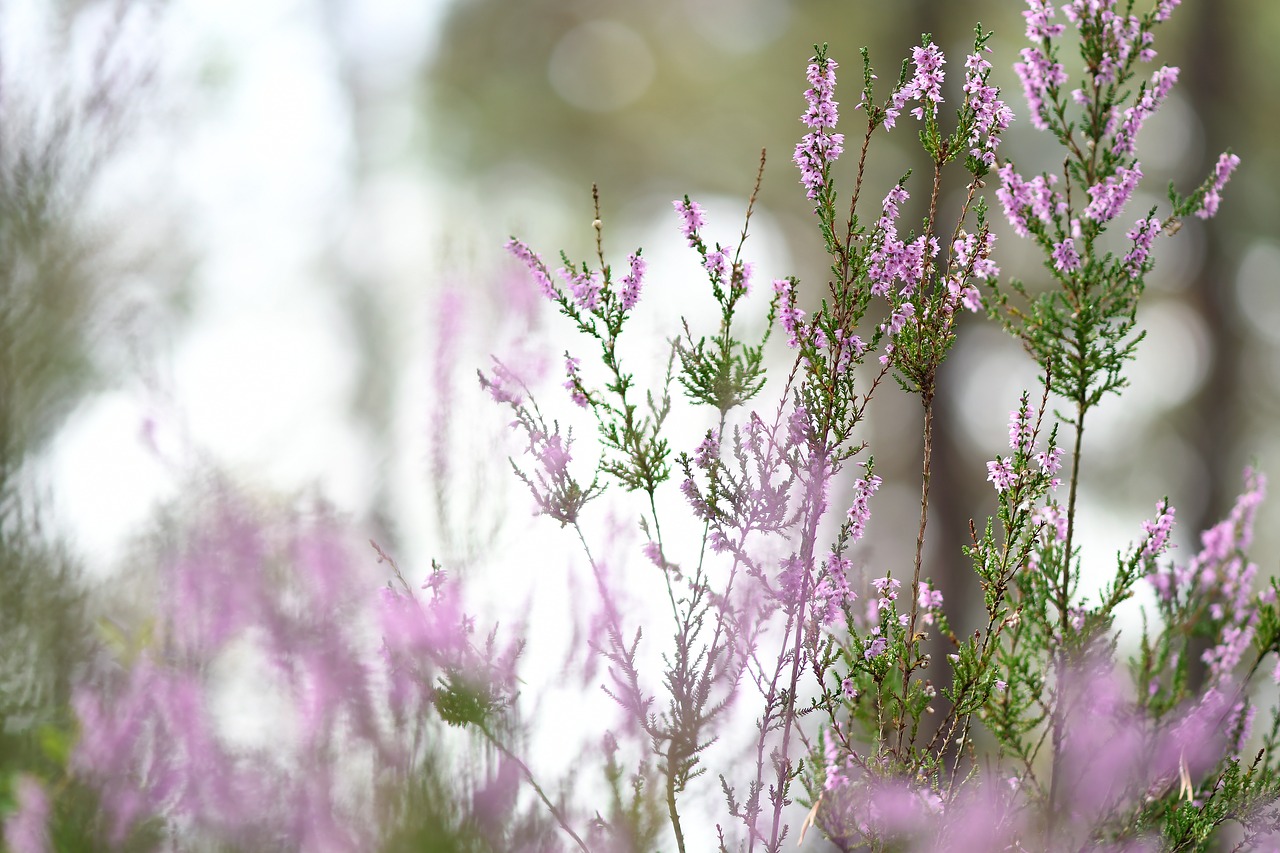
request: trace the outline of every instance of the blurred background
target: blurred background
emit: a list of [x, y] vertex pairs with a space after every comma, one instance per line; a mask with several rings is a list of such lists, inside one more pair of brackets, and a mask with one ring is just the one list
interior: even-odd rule
[[[324, 495], [421, 577], [434, 557], [506, 590], [503, 553], [557, 555], [568, 547], [547, 524], [529, 524], [530, 499], [510, 478], [503, 413], [482, 397], [473, 377], [491, 353], [522, 360], [552, 411], [577, 424], [582, 459], [590, 459], [590, 427], [559, 401], [559, 354], [581, 345], [500, 249], [515, 233], [552, 259], [561, 247], [577, 260], [594, 254], [590, 185], [600, 187], [606, 253], [614, 264], [641, 245], [652, 264], [637, 331], [672, 336], [680, 317], [710, 322], [694, 256], [682, 249], [670, 201], [686, 193], [708, 208], [712, 240], [734, 241], [763, 147], [769, 159], [746, 253], [760, 281], [795, 273], [808, 299], [823, 287], [824, 255], [790, 154], [801, 133], [805, 63], [818, 41], [843, 65], [844, 119], [851, 121], [862, 44], [886, 85], [924, 31], [948, 52], [952, 99], [976, 21], [993, 31], [995, 76], [1019, 119], [1000, 150], [1025, 175], [1059, 167], [1053, 147], [1029, 127], [1012, 63], [1023, 44], [1022, 5], [1011, 0], [885, 3], [844, 0], [518, 0], [177, 0], [127, 3], [5, 0], [0, 6], [0, 628], [6, 678], [33, 707], [67, 699], [66, 668], [85, 592], [122, 575], [159, 506], [181, 499], [193, 463], [215, 466], [256, 490]], [[1158, 61], [1183, 69], [1171, 99], [1138, 140], [1146, 182], [1122, 218], [1130, 222], [1160, 200], [1169, 181], [1189, 192], [1229, 145], [1243, 160], [1216, 220], [1187, 222], [1175, 239], [1162, 239], [1139, 322], [1149, 330], [1125, 396], [1108, 401], [1087, 432], [1084, 486], [1086, 561], [1102, 573], [1166, 494], [1178, 510], [1179, 556], [1195, 552], [1199, 532], [1229, 510], [1247, 463], [1280, 474], [1280, 166], [1280, 5], [1263, 0], [1188, 0], [1157, 36]], [[1007, 413], [1038, 378], [1019, 347], [983, 318], [967, 318], [943, 375], [929, 568], [951, 601], [969, 605], [959, 544], [993, 505], [984, 462], [1005, 449]], [[887, 488], [876, 498], [863, 563], [877, 570], [905, 563], [918, 510], [919, 405], [890, 388], [873, 413], [867, 436]], [[876, 144], [868, 199], [878, 200], [906, 169], [921, 166], [910, 122]], [[1038, 282], [1039, 259], [999, 222], [997, 254], [1006, 274]], [[1275, 510], [1264, 507], [1255, 560], [1270, 575], [1280, 552]], [[640, 342], [632, 354], [641, 380], [659, 376], [666, 352]], [[690, 450], [706, 425], [695, 414], [684, 424]]]

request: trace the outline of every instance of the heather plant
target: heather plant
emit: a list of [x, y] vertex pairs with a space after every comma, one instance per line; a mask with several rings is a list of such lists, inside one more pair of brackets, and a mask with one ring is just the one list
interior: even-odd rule
[[[119, 847], [382, 850], [777, 850], [819, 838], [839, 850], [1126, 850], [1271, 849], [1280, 837], [1280, 712], [1254, 731], [1259, 672], [1280, 682], [1280, 590], [1247, 557], [1266, 479], [1249, 469], [1240, 499], [1187, 560], [1173, 554], [1174, 508], [1162, 498], [1098, 590], [1082, 585], [1083, 561], [1099, 559], [1079, 522], [1085, 423], [1109, 394], [1120, 394], [1143, 335], [1136, 318], [1156, 240], [1172, 237], [1187, 216], [1212, 217], [1238, 159], [1226, 152], [1201, 187], [1142, 213], [1119, 241], [1112, 233], [1142, 178], [1136, 138], [1177, 81], [1177, 68], [1152, 66], [1155, 36], [1178, 0], [1136, 10], [1134, 0], [1029, 1], [1019, 73], [1031, 123], [1061, 144], [1061, 169], [1022, 177], [1000, 146], [1014, 114], [991, 79], [990, 33], [978, 26], [959, 81], [947, 79], [947, 57], [927, 34], [887, 85], [862, 50], [854, 136], [840, 122], [836, 58], [815, 45], [794, 161], [830, 266], [819, 289], [787, 276], [762, 285], [746, 250], [766, 161], [763, 155], [737, 239], [721, 244], [705, 209], [688, 195], [674, 201], [675, 225], [707, 283], [715, 320], [706, 330], [687, 318], [666, 343], [662, 380], [647, 389], [623, 355], [652, 284], [642, 249], [611, 265], [600, 193], [594, 190], [593, 259], [552, 263], [517, 237], [506, 244], [574, 335], [561, 355], [570, 415], [557, 419], [514, 360], [494, 360], [479, 384], [506, 413], [522, 450], [510, 463], [536, 509], [584, 554], [591, 595], [573, 600], [593, 658], [575, 664], [602, 683], [619, 716], [590, 732], [573, 780], [548, 779], [528, 757], [518, 632], [480, 623], [466, 579], [435, 563], [418, 586], [379, 545], [366, 549], [331, 508], [258, 500], [220, 481], [158, 531], [157, 613], [124, 626], [105, 622], [106, 647], [72, 697], [78, 736], [59, 743], [63, 777], [15, 776], [5, 842], [14, 850], [43, 850], [72, 830]], [[1009, 441], [985, 466], [992, 504], [975, 509], [966, 542], [938, 542], [929, 525], [938, 382], [966, 313], [988, 316], [1021, 342], [1042, 379], [1010, 402]], [[920, 403], [919, 513], [910, 560], [869, 564], [863, 542], [881, 486], [866, 421], [892, 384]], [[274, 702], [280, 737], [270, 745], [236, 742], [217, 717], [229, 674], [240, 669]], [[976, 631], [955, 632], [925, 546], [964, 553], [983, 604]], [[1027, 283], [1002, 275], [984, 191], [991, 191], [1014, 233], [1043, 255], [1043, 275]], [[867, 154], [876, 139], [915, 132], [925, 166], [875, 189]], [[1132, 657], [1121, 654], [1117, 610], [1144, 584], [1155, 594]], [[67, 790], [79, 785], [97, 796], [97, 814], [67, 816]], [[664, 627], [632, 605], [641, 586], [657, 588]], [[604, 520], [608, 501], [634, 521], [635, 543]], [[681, 408], [703, 418], [695, 435], [671, 435]], [[769, 371], [774, 331], [789, 358], [781, 371]], [[1074, 80], [1062, 56], [1074, 48], [1083, 62]], [[719, 795], [717, 814], [707, 814], [705, 791]], [[388, 585], [369, 597], [378, 570]]]
[[[717, 774], [736, 832], [717, 823], [721, 848], [779, 850], [790, 832], [818, 831], [839, 849], [1198, 849], [1214, 843], [1227, 821], [1242, 826], [1242, 849], [1274, 830], [1276, 713], [1257, 753], [1245, 753], [1254, 718], [1251, 682], [1276, 643], [1275, 587], [1254, 588], [1257, 570], [1245, 556], [1264, 480], [1252, 470], [1232, 517], [1203, 535], [1203, 550], [1183, 566], [1169, 555], [1174, 509], [1163, 499], [1101, 590], [1082, 589], [1078, 500], [1086, 419], [1108, 394], [1119, 394], [1142, 336], [1135, 317], [1157, 238], [1174, 235], [1186, 216], [1212, 217], [1238, 158], [1225, 152], [1206, 181], [1187, 196], [1169, 187], [1169, 209], [1150, 208], [1126, 231], [1124, 251], [1106, 236], [1143, 178], [1135, 139], [1177, 81], [1178, 69], [1164, 65], [1146, 77], [1157, 30], [1179, 3], [1070, 2], [1060, 7], [1033, 0], [1024, 14], [1028, 41], [1017, 65], [1032, 125], [1053, 135], [1065, 152], [1060, 170], [1025, 179], [999, 149], [1013, 114], [990, 81], [989, 34], [978, 27], [953, 116], [946, 114], [946, 57], [927, 35], [882, 96], [865, 49], [859, 102], [865, 123], [845, 214], [837, 190], [846, 144], [834, 95], [838, 63], [820, 46], [808, 65], [804, 137], [793, 155], [832, 266], [816, 309], [795, 277], [774, 281], [763, 340], [742, 342], [737, 310], [751, 296], [753, 267], [743, 254], [755, 193], [736, 244], [712, 242], [703, 208], [687, 196], [674, 202], [681, 233], [704, 270], [720, 316], [717, 330], [700, 336], [685, 321], [664, 385], [640, 396], [618, 357], [619, 339], [641, 293], [645, 264], [637, 249], [618, 283], [603, 250], [596, 194], [596, 262], [550, 265], [518, 238], [507, 244], [561, 314], [599, 348], [606, 379], [590, 384], [574, 349], [564, 352], [567, 391], [596, 427], [605, 454], [588, 485], [567, 475], [568, 434], [548, 425], [502, 363], [480, 382], [515, 412], [540, 471], [521, 475], [542, 512], [571, 527], [590, 558], [610, 621], [596, 648], [610, 663], [609, 693], [645, 737], [660, 775], [675, 849], [687, 849], [680, 797], [699, 774], [728, 709], [754, 705], [756, 739], [746, 760]], [[937, 382], [963, 310], [985, 312], [1019, 340], [1042, 372], [1040, 393], [1024, 393], [1009, 419], [1009, 448], [986, 465], [997, 503], [962, 547], [982, 593], [985, 625], [968, 636], [953, 633], [925, 561]], [[856, 576], [853, 567], [880, 480], [861, 427], [877, 391], [889, 376], [923, 409], [920, 508], [914, 562]], [[660, 686], [649, 686], [635, 664], [640, 632], [626, 633], [583, 526], [584, 505], [612, 484], [643, 495], [638, 521], [646, 555], [665, 583], [673, 629]], [[922, 185], [928, 212], [911, 231], [898, 220], [915, 186], [908, 172], [867, 215], [862, 208], [871, 140], [913, 118], [929, 167]], [[1015, 233], [1044, 252], [1045, 282], [1001, 278], [982, 189], [994, 178], [996, 198]], [[1116, 610], [1144, 582], [1158, 593], [1125, 687], [1120, 681]], [[771, 416], [747, 409], [765, 387], [764, 344], [775, 321], [795, 358]], [[713, 409], [710, 429], [684, 453], [662, 430], [672, 409], [673, 374], [689, 403]], [[683, 546], [662, 536], [663, 487], [678, 471], [683, 499], [702, 524], [702, 540]], [[954, 222], [944, 226], [939, 201], [962, 163], [964, 198]], [[1074, 82], [1060, 59], [1066, 45], [1077, 47], [1084, 66]], [[799, 827], [788, 826], [793, 801], [810, 807]], [[926, 650], [933, 636], [951, 646], [943, 661]]]

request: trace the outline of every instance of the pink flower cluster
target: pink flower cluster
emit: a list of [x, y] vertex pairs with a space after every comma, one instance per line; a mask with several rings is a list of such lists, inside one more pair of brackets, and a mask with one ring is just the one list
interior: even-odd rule
[[1013, 170], [1012, 164], [1006, 163], [997, 172], [1002, 186], [995, 192], [1005, 214], [1017, 234], [1022, 237], [1029, 237], [1028, 214], [1046, 227], [1052, 224], [1053, 217], [1065, 214], [1067, 210], [1066, 202], [1053, 188], [1057, 181], [1056, 175], [1036, 176], [1026, 181]]
[[935, 44], [930, 43], [912, 48], [912, 60], [914, 67], [914, 73], [911, 79], [892, 96], [892, 104], [885, 121], [886, 128], [893, 128], [894, 121], [906, 104], [912, 101], [920, 101], [921, 105], [912, 110], [912, 115], [919, 120], [923, 120], [927, 103], [932, 103], [936, 111], [936, 105], [943, 103], [941, 86], [945, 78], [943, 67], [947, 62], [941, 49]]
[[1203, 206], [1195, 213], [1199, 218], [1207, 219], [1215, 215], [1219, 207], [1221, 199], [1221, 191], [1240, 162], [1239, 156], [1229, 153], [1223, 153], [1219, 158], [1215, 167], [1212, 183], [1203, 200]]
[[1179, 68], [1164, 66], [1154, 73], [1149, 84], [1145, 86], [1137, 103], [1127, 109], [1114, 138], [1112, 153], [1119, 157], [1128, 157], [1134, 155], [1136, 138], [1146, 119], [1156, 112], [1165, 100], [1178, 78]]
[[972, 53], [966, 59], [966, 81], [964, 87], [967, 106], [974, 111], [975, 119], [969, 138], [971, 155], [988, 167], [994, 166], [1001, 135], [1009, 126], [1013, 117], [1013, 111], [998, 96], [1000, 91], [987, 83], [992, 65], [978, 53]]
[[793, 159], [801, 171], [801, 182], [806, 187], [808, 199], [815, 200], [825, 186], [829, 167], [843, 152], [844, 134], [832, 132], [838, 121], [838, 103], [833, 98], [838, 64], [835, 60], [825, 58], [808, 65], [807, 78], [811, 87], [804, 92], [808, 105], [800, 120], [811, 130], [796, 146]]
[[1133, 242], [1133, 246], [1123, 259], [1123, 267], [1132, 280], [1140, 277], [1147, 265], [1151, 248], [1162, 227], [1161, 221], [1156, 217], [1140, 218], [1132, 229], [1126, 233], [1126, 237]]
[[1135, 162], [1132, 168], [1118, 167], [1115, 175], [1104, 179], [1101, 183], [1088, 187], [1087, 191], [1091, 200], [1082, 215], [1086, 218], [1100, 223], [1104, 223], [1116, 218], [1130, 199], [1143, 175], [1139, 165]]

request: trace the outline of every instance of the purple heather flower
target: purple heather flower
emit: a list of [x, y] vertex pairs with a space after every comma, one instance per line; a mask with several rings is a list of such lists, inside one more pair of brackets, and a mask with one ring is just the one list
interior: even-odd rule
[[838, 790], [849, 784], [849, 778], [846, 772], [853, 765], [852, 756], [848, 756], [841, 762], [838, 735], [833, 731], [828, 731], [824, 741], [825, 770], [824, 775], [824, 791], [829, 792]]
[[1065, 28], [1063, 24], [1048, 24], [1049, 20], [1055, 17], [1055, 10], [1050, 0], [1028, 0], [1029, 9], [1022, 13], [1027, 22], [1026, 29], [1026, 38], [1034, 42], [1055, 38], [1061, 35]]
[[681, 217], [681, 232], [688, 242], [690, 246], [696, 248], [699, 241], [698, 233], [705, 224], [704, 210], [698, 203], [690, 201], [687, 197], [673, 201], [674, 208]]
[[1049, 127], [1046, 118], [1045, 100], [1050, 96], [1051, 92], [1067, 82], [1068, 78], [1060, 63], [1051, 62], [1047, 54], [1039, 47], [1023, 48], [1020, 52], [1023, 62], [1015, 63], [1014, 68], [1022, 83], [1029, 110], [1030, 121], [1036, 129], [1045, 130]]
[[1011, 164], [1007, 163], [997, 171], [1002, 183], [996, 194], [1008, 219], [1019, 236], [1029, 236], [1028, 221], [1025, 214], [1029, 207], [1032, 216], [1046, 226], [1052, 222], [1052, 218], [1065, 212], [1066, 206], [1060, 195], [1051, 189], [1057, 180], [1055, 175], [1037, 176], [1026, 182], [1018, 173], [1014, 172]]
[[778, 319], [788, 335], [788, 346], [795, 349], [799, 343], [799, 334], [798, 329], [802, 329], [801, 321], [805, 313], [802, 309], [796, 308], [796, 297], [793, 284], [789, 279], [776, 279], [773, 283], [774, 290], [779, 299]]
[[734, 266], [731, 277], [731, 288], [736, 292], [744, 294], [749, 294], [754, 270], [754, 264], [750, 262], [744, 262]]
[[1124, 256], [1123, 265], [1130, 278], [1136, 279], [1141, 276], [1149, 257], [1151, 248], [1162, 227], [1161, 222], [1158, 218], [1153, 217], [1149, 219], [1140, 218], [1132, 229], [1126, 233], [1126, 237], [1133, 242], [1133, 248]]
[[1078, 270], [1081, 265], [1081, 260], [1075, 248], [1073, 237], [1067, 237], [1063, 241], [1054, 244], [1052, 254], [1055, 269], [1061, 272], [1068, 273]]
[[1203, 199], [1203, 206], [1195, 213], [1199, 218], [1208, 219], [1216, 214], [1221, 200], [1221, 192], [1233, 172], [1240, 163], [1240, 158], [1236, 155], [1229, 153], [1223, 153], [1219, 158], [1215, 167], [1213, 183]]
[[589, 401], [582, 389], [580, 373], [580, 359], [565, 354], [565, 369], [567, 378], [563, 385], [570, 393], [572, 401], [580, 407], [586, 407]]
[[1042, 524], [1053, 530], [1053, 537], [1055, 542], [1064, 542], [1066, 538], [1067, 520], [1066, 514], [1058, 504], [1050, 503], [1037, 509], [1033, 516], [1033, 523]]
[[824, 574], [814, 591], [814, 613], [820, 624], [827, 628], [838, 628], [843, 624], [844, 608], [858, 598], [849, 587], [848, 576], [852, 564], [850, 560], [831, 553], [828, 557]]
[[1117, 216], [1131, 197], [1143, 175], [1139, 166], [1136, 162], [1131, 170], [1123, 167], [1118, 168], [1115, 175], [1107, 178], [1103, 182], [1087, 188], [1091, 201], [1084, 212], [1084, 217], [1101, 223], [1109, 221]]
[[25, 773], [17, 776], [12, 789], [17, 809], [5, 819], [3, 835], [6, 847], [14, 853], [46, 853], [51, 850], [48, 826], [51, 810], [50, 800], [44, 788], [36, 778]]
[[835, 60], [826, 59], [809, 64], [806, 75], [811, 87], [804, 93], [808, 106], [800, 120], [811, 129], [796, 146], [793, 159], [801, 171], [801, 182], [806, 187], [808, 199], [817, 199], [826, 182], [827, 169], [843, 152], [844, 134], [831, 132], [838, 122], [838, 103], [833, 99], [838, 64]]
[[998, 459], [987, 462], [988, 475], [987, 480], [993, 483], [997, 491], [1002, 493], [1012, 487], [1016, 480], [1011, 461]]
[[1180, 5], [1181, 0], [1159, 0], [1155, 15], [1155, 20], [1162, 22], [1168, 20], [1175, 8]]
[[482, 386], [496, 402], [509, 404], [514, 407], [518, 407], [523, 403], [523, 398], [517, 389], [521, 384], [519, 378], [505, 365], [495, 358], [492, 374], [488, 376], [480, 374], [480, 382]]
[[932, 589], [929, 583], [921, 581], [919, 585], [918, 605], [923, 611], [922, 617], [925, 625], [932, 625], [935, 620], [935, 612], [943, 605], [943, 595], [940, 590]]
[[506, 249], [515, 257], [523, 262], [533, 276], [542, 294], [550, 300], [555, 301], [559, 298], [558, 289], [548, 273], [542, 258], [526, 244], [513, 237], [506, 242]]
[[599, 306], [599, 299], [602, 287], [602, 282], [599, 274], [585, 269], [579, 272], [574, 272], [565, 268], [559, 268], [556, 273], [568, 284], [574, 300], [579, 309], [586, 311], [593, 311]]
[[1174, 523], [1175, 510], [1166, 499], [1160, 501], [1157, 506], [1157, 518], [1154, 522], [1144, 521], [1142, 525], [1144, 531], [1149, 536], [1142, 552], [1143, 557], [1153, 558], [1157, 557], [1167, 548], [1168, 538]]
[[[1039, 466], [1044, 473], [1051, 476], [1057, 473], [1061, 468], [1061, 458], [1063, 454], [1063, 450], [1057, 447], [1053, 447], [1045, 451], [1037, 452], [1034, 457]], [[1056, 488], [1057, 482], [1051, 484], [1053, 488]]]
[[1138, 103], [1126, 110], [1113, 144], [1112, 153], [1120, 157], [1132, 156], [1137, 135], [1146, 119], [1157, 111], [1178, 79], [1179, 69], [1175, 67], [1165, 66], [1155, 72], [1149, 85], [1145, 86]]
[[847, 517], [850, 523], [850, 541], [855, 542], [861, 539], [865, 532], [865, 527], [870, 517], [869, 501], [871, 496], [875, 494], [882, 482], [879, 476], [873, 474], [856, 480], [854, 486], [854, 496], [853, 501], [847, 513]]
[[871, 643], [867, 645], [864, 651], [864, 659], [869, 660], [881, 656], [887, 649], [888, 643], [885, 637], [877, 636]]
[[886, 323], [881, 325], [881, 329], [888, 332], [889, 336], [896, 336], [906, 324], [909, 319], [915, 315], [915, 310], [914, 305], [910, 302], [904, 302], [897, 308]]
[[696, 466], [705, 470], [709, 468], [719, 459], [720, 451], [720, 438], [716, 430], [709, 430], [705, 438], [698, 445], [693, 456], [693, 461]]
[[647, 263], [639, 251], [629, 256], [629, 273], [622, 278], [621, 305], [623, 311], [629, 311], [634, 307], [638, 300], [642, 286], [644, 275], [647, 269]]
[[1020, 406], [1010, 412], [1008, 428], [1009, 434], [1009, 444], [1012, 450], [1024, 453], [1030, 453], [1033, 430], [1031, 423], [1031, 412], [1028, 394], [1023, 392]]
[[974, 112], [974, 124], [969, 137], [971, 155], [989, 167], [996, 163], [996, 151], [1000, 142], [1000, 134], [1007, 129], [1013, 117], [1013, 112], [998, 96], [1000, 90], [987, 84], [991, 65], [977, 52], [966, 57], [966, 81], [964, 87], [967, 104]]
[[[895, 119], [909, 101], [920, 101], [921, 105], [912, 110], [912, 115], [919, 120], [923, 120], [927, 101], [935, 105], [943, 102], [941, 86], [945, 78], [943, 67], [946, 62], [944, 54], [936, 44], [931, 43], [912, 48], [912, 59], [915, 69], [912, 78], [891, 97], [891, 105]], [[886, 127], [892, 127], [890, 123], [886, 120]]]
[[728, 273], [730, 266], [729, 249], [717, 246], [716, 250], [707, 253], [704, 263], [704, 267], [710, 276], [712, 281], [718, 283], [723, 281]]

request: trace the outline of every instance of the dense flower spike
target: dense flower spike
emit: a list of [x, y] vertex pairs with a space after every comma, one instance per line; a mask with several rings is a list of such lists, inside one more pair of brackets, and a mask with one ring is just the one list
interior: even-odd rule
[[559, 292], [546, 267], [540, 255], [533, 251], [529, 246], [513, 237], [506, 244], [507, 250], [526, 265], [538, 285], [540, 292], [547, 298], [554, 301], [559, 297]]
[[1023, 61], [1015, 64], [1014, 69], [1020, 78], [1028, 105], [1030, 121], [1037, 130], [1047, 130], [1049, 126], [1046, 116], [1046, 101], [1050, 99], [1057, 90], [1067, 82], [1068, 78], [1061, 64], [1053, 61], [1041, 46], [1022, 49], [1020, 53]]
[[969, 138], [971, 156], [988, 168], [995, 165], [1001, 135], [1009, 126], [1013, 118], [1013, 112], [999, 97], [999, 89], [988, 84], [989, 77], [992, 66], [980, 53], [972, 53], [965, 60], [966, 75], [964, 89], [967, 106], [974, 111], [974, 122]]
[[1208, 219], [1216, 214], [1221, 200], [1221, 192], [1231, 175], [1240, 163], [1239, 157], [1228, 152], [1221, 154], [1216, 164], [1211, 185], [1203, 200], [1203, 206], [1196, 212], [1197, 216], [1203, 219]]
[[1143, 529], [1149, 537], [1142, 551], [1143, 557], [1154, 558], [1162, 554], [1168, 546], [1168, 539], [1174, 523], [1175, 509], [1169, 505], [1167, 499], [1162, 499], [1157, 506], [1157, 519], [1153, 522], [1149, 521], [1143, 522]]
[[637, 303], [642, 288], [644, 275], [647, 270], [647, 263], [639, 251], [629, 256], [629, 272], [623, 277], [620, 298], [621, 307], [625, 311], [630, 311]]
[[1149, 84], [1145, 85], [1138, 103], [1126, 109], [1123, 119], [1116, 133], [1112, 149], [1113, 156], [1128, 157], [1134, 155], [1136, 138], [1146, 119], [1157, 111], [1166, 99], [1178, 77], [1179, 68], [1166, 66], [1155, 72]]
[[912, 49], [913, 74], [903, 87], [893, 93], [885, 122], [886, 128], [892, 128], [896, 119], [907, 104], [917, 100], [921, 104], [912, 110], [912, 115], [919, 120], [923, 120], [926, 113], [936, 114], [937, 105], [943, 102], [941, 87], [945, 77], [944, 66], [946, 62], [945, 56], [937, 45], [927, 42]]
[[1119, 167], [1116, 171], [1115, 176], [1106, 178], [1103, 182], [1086, 188], [1091, 200], [1083, 213], [1084, 217], [1100, 223], [1108, 222], [1118, 216], [1131, 197], [1143, 175], [1139, 166], [1136, 162], [1132, 168]]
[[705, 224], [705, 213], [703, 209], [698, 203], [690, 201], [687, 197], [673, 201], [673, 206], [681, 218], [681, 232], [691, 247], [696, 248], [701, 244], [699, 233], [701, 229]]
[[1140, 218], [1132, 229], [1126, 233], [1126, 237], [1133, 242], [1133, 246], [1125, 256], [1122, 263], [1125, 270], [1132, 279], [1138, 279], [1148, 267], [1151, 247], [1162, 229], [1162, 223], [1157, 217]]
[[1060, 272], [1067, 273], [1075, 272], [1080, 269], [1081, 261], [1075, 247], [1073, 238], [1069, 237], [1055, 244], [1052, 253], [1055, 268]]
[[800, 119], [810, 130], [796, 146], [793, 159], [801, 172], [801, 182], [806, 188], [808, 199], [816, 200], [826, 186], [830, 167], [843, 152], [844, 134], [832, 132], [838, 123], [838, 103], [833, 98], [838, 64], [821, 53], [807, 68], [807, 78], [811, 87], [804, 92], [808, 107]]

